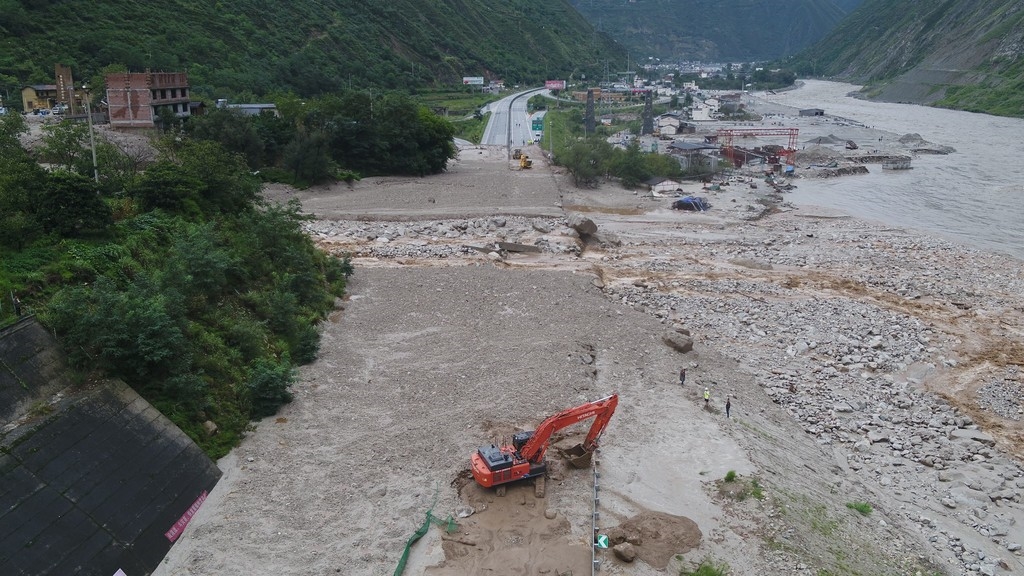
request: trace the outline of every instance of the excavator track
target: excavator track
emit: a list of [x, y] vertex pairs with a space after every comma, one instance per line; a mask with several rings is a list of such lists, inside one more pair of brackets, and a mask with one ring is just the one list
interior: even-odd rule
[[545, 497], [546, 491], [546, 475], [540, 475], [535, 478], [534, 491], [535, 489], [535, 497], [539, 499]]

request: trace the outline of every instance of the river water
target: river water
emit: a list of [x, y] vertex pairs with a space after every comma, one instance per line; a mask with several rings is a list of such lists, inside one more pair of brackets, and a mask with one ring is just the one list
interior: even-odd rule
[[957, 152], [947, 155], [922, 155], [914, 157], [912, 171], [882, 171], [880, 165], [869, 165], [870, 174], [835, 178], [797, 180], [797, 189], [786, 195], [786, 199], [796, 205], [831, 207], [855, 217], [925, 232], [980, 249], [1004, 253], [1024, 260], [1024, 120], [904, 104], [870, 102], [846, 96], [860, 87], [842, 83], [807, 80], [801, 88], [764, 97], [770, 102], [802, 109], [823, 108], [826, 114], [855, 120], [865, 125], [897, 134], [917, 133], [932, 144], [952, 146]]

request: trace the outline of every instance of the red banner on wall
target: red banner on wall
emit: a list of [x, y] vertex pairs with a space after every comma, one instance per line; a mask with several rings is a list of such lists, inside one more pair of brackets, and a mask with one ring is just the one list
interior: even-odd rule
[[170, 542], [175, 542], [206, 499], [209, 494], [204, 490], [195, 501], [164, 535]]

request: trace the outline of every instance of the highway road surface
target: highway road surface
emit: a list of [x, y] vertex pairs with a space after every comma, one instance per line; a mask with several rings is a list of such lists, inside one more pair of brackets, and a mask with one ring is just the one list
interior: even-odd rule
[[534, 95], [550, 92], [543, 88], [537, 88], [510, 95], [496, 102], [490, 104], [483, 110], [491, 113], [480, 144], [514, 147], [524, 146], [527, 142], [534, 139], [527, 110], [527, 101]]

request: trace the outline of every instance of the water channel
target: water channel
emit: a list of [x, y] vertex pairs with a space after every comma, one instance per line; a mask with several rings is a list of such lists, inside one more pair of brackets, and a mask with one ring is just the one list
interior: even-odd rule
[[1001, 252], [1024, 260], [1024, 120], [904, 104], [870, 102], [846, 95], [860, 87], [843, 83], [807, 80], [801, 88], [762, 97], [771, 102], [800, 109], [821, 108], [827, 114], [855, 120], [865, 125], [899, 135], [917, 133], [931, 143], [953, 147], [957, 151], [948, 155], [919, 155], [913, 158], [913, 169], [902, 171], [882, 170], [878, 164], [868, 166], [871, 174], [827, 179], [804, 179], [796, 181], [798, 188], [785, 197], [796, 206], [826, 206], [856, 217], [929, 233], [983, 250]]

